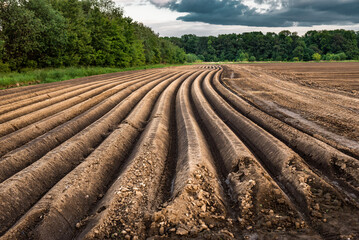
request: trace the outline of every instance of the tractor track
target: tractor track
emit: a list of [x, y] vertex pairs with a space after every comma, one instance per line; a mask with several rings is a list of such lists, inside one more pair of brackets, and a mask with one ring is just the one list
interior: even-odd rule
[[264, 109], [252, 103], [240, 89], [233, 89], [222, 79], [229, 69], [216, 65], [202, 65], [109, 74], [60, 82], [0, 91], [0, 239], [146, 239], [150, 237], [157, 239], [277, 239], [359, 239], [359, 159], [355, 148], [318, 137], [282, 120]]

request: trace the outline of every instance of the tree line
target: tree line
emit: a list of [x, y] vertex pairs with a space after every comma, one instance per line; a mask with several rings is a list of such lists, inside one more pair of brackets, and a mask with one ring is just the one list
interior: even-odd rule
[[181, 37], [161, 38], [149, 28], [124, 16], [121, 8], [117, 7], [112, 0], [0, 0], [0, 72], [15, 70], [52, 67], [75, 66], [129, 67], [149, 64], [194, 62], [198, 60], [207, 61], [280, 61], [339, 60], [359, 60], [359, 32], [343, 30], [325, 31], [309, 31], [303, 37], [294, 32], [284, 31], [277, 34], [256, 32], [203, 37], [190, 34]]
[[359, 60], [359, 32], [344, 30], [325, 31], [309, 31], [303, 36], [299, 36], [296, 32], [282, 31], [278, 34], [272, 33], [253, 32], [240, 34], [227, 34], [216, 37], [211, 36], [207, 37], [200, 37], [192, 34], [183, 36], [179, 38], [175, 37], [165, 38], [182, 48], [194, 58], [209, 62], [226, 61], [298, 61], [323, 60]]
[[149, 28], [124, 16], [121, 8], [117, 7], [112, 0], [0, 0], [0, 71], [20, 70], [26, 68], [37, 68], [71, 66], [93, 66], [128, 67], [148, 64], [169, 63], [183, 63], [186, 59], [185, 51], [167, 39], [161, 38]]

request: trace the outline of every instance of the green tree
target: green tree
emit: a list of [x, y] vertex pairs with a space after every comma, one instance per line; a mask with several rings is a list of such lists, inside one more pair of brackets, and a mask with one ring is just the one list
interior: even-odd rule
[[87, 27], [89, 19], [88, 17], [92, 8], [91, 3], [86, 1], [72, 0], [53, 0], [53, 7], [62, 13], [66, 20], [66, 34], [68, 39], [67, 44], [65, 48], [65, 55], [63, 58], [63, 62], [65, 66], [82, 65], [87, 66], [93, 64], [94, 54], [94, 50], [91, 44], [91, 28]]
[[0, 60], [1, 62], [4, 57], [4, 47], [5, 41], [0, 38]]
[[11, 70], [9, 66], [9, 64], [3, 62], [4, 52], [4, 43], [5, 43], [4, 41], [0, 39], [0, 73], [4, 73], [12, 71]]
[[181, 41], [183, 45], [178, 47], [184, 47], [184, 50], [187, 52], [192, 53], [196, 53], [196, 51], [198, 47], [199, 42], [199, 38], [195, 35], [191, 34], [187, 34], [189, 35], [184, 35], [181, 37]]
[[25, 8], [33, 12], [36, 18], [40, 20], [41, 24], [41, 36], [37, 40], [40, 48], [39, 48], [38, 52], [34, 52], [31, 60], [36, 61], [42, 67], [54, 66], [56, 67], [62, 65], [62, 58], [64, 54], [64, 50], [67, 42], [67, 36], [65, 30], [65, 24], [66, 20], [61, 14], [61, 13], [54, 9], [48, 1], [44, 0], [29, 0], [24, 3]]
[[134, 31], [137, 38], [142, 42], [144, 51], [145, 58], [145, 62], [148, 64], [154, 64], [161, 63], [162, 59], [161, 58], [161, 54], [159, 37], [149, 28], [140, 23], [134, 23]]
[[208, 39], [207, 44], [207, 52], [206, 61], [210, 61], [209, 62], [213, 61], [217, 61], [218, 57], [217, 57], [215, 48], [213, 46], [213, 37], [212, 37]]
[[41, 51], [41, 45], [39, 41], [42, 31], [42, 24], [40, 19], [36, 18], [35, 13], [24, 7], [23, 3], [13, 0], [0, 3], [0, 15], [1, 33], [1, 37], [4, 41], [4, 55], [3, 59], [8, 62], [12, 70], [26, 67], [33, 57], [34, 54]]
[[304, 57], [304, 48], [302, 46], [298, 46], [298, 48], [297, 46], [293, 52], [293, 56], [297, 58], [299, 59], [297, 60], [302, 60]]

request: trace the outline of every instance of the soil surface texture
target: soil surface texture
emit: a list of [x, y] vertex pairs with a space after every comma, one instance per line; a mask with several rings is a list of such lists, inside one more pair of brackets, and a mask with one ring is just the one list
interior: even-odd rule
[[0, 240], [21, 239], [124, 239], [129, 240], [150, 239], [347, 239], [352, 240], [359, 239], [359, 63], [294, 63], [279, 64], [197, 65], [107, 74], [55, 83], [9, 89], [0, 91]]

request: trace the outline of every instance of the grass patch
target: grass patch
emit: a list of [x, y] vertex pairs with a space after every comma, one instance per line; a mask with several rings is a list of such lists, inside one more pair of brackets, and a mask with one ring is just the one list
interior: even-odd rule
[[61, 81], [83, 77], [116, 72], [130, 71], [147, 69], [160, 68], [172, 66], [179, 66], [180, 64], [173, 65], [165, 64], [158, 64], [156, 65], [150, 65], [137, 67], [123, 68], [96, 67], [76, 67], [43, 69], [29, 70], [22, 72], [0, 73], [0, 89], [22, 86], [37, 84], [54, 82]]

